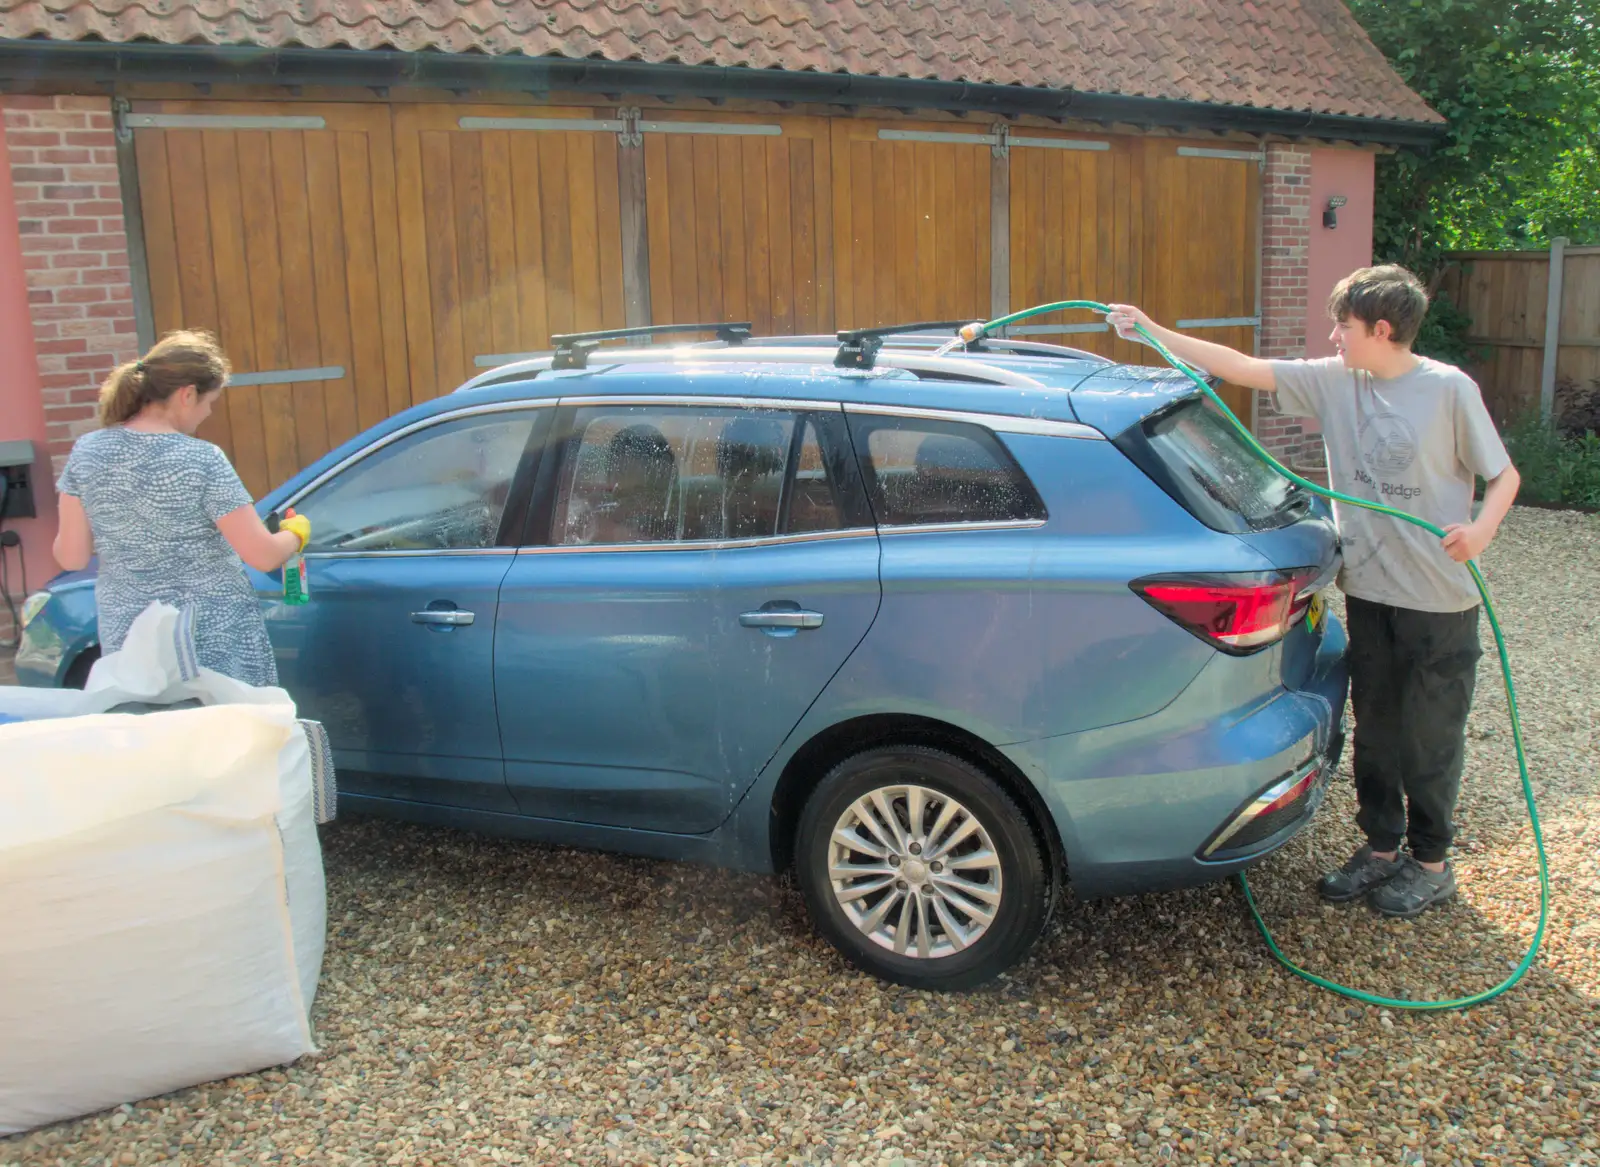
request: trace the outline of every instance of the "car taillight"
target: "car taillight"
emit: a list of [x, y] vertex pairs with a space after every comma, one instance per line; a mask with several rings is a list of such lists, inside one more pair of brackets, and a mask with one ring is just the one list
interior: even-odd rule
[[1225, 652], [1242, 655], [1259, 650], [1283, 638], [1309, 605], [1310, 595], [1301, 596], [1302, 589], [1316, 578], [1316, 570], [1288, 572], [1209, 574], [1147, 577], [1131, 582], [1131, 588], [1154, 607], [1197, 636]]

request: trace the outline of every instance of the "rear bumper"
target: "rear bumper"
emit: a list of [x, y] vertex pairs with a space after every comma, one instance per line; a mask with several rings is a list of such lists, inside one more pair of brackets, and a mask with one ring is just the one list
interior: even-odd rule
[[[1036, 783], [1060, 831], [1073, 893], [1080, 898], [1160, 891], [1213, 882], [1251, 865], [1285, 844], [1313, 820], [1344, 748], [1344, 713], [1348, 688], [1343, 627], [1330, 619], [1305, 685], [1293, 690], [1260, 683], [1277, 664], [1272, 652], [1239, 659], [1218, 654], [1175, 702], [1153, 716], [1120, 725], [1007, 747], [1005, 751]], [[1245, 846], [1213, 846], [1224, 829], [1267, 789], [1314, 768], [1319, 772], [1307, 790], [1273, 821], [1272, 834], [1253, 836]], [[1239, 692], [1266, 693], [1256, 701], [1238, 704]]]

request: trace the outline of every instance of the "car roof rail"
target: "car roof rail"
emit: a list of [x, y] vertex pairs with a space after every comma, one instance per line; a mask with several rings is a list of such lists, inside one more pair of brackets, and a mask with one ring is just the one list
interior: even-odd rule
[[529, 379], [552, 369], [553, 354], [530, 355], [484, 370], [461, 384], [453, 392], [462, 392], [494, 385]]
[[736, 347], [752, 337], [752, 322], [739, 322], [656, 325], [552, 335], [551, 341], [554, 352], [552, 369], [581, 369], [586, 367], [588, 355], [604, 340], [644, 338], [685, 333], [713, 332], [717, 340]]
[[[837, 365], [836, 353], [825, 347], [795, 347], [742, 345], [719, 348], [685, 345], [672, 347], [633, 347], [602, 350], [595, 362], [602, 367], [682, 363], [715, 364]], [[966, 381], [1023, 388], [1048, 388], [1044, 383], [1026, 374], [970, 359], [899, 351], [877, 352], [874, 367], [899, 369], [940, 379]], [[558, 368], [556, 355], [526, 358], [484, 373], [463, 384], [457, 392], [533, 377]]]

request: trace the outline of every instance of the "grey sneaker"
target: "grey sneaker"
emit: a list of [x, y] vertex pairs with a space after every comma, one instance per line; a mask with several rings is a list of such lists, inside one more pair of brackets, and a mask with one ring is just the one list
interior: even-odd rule
[[1396, 875], [1372, 893], [1371, 906], [1386, 916], [1404, 918], [1416, 917], [1430, 908], [1451, 898], [1456, 892], [1456, 883], [1452, 867], [1447, 863], [1443, 872], [1431, 872], [1410, 856], [1403, 856], [1404, 868]]
[[1340, 869], [1324, 874], [1319, 881], [1318, 890], [1323, 899], [1333, 903], [1346, 903], [1360, 898], [1386, 884], [1401, 872], [1406, 859], [1398, 854], [1395, 860], [1386, 860], [1374, 855], [1370, 845], [1363, 845]]

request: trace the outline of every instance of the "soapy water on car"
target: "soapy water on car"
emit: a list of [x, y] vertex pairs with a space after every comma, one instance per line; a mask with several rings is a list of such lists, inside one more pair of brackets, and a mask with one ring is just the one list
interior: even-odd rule
[[[1304, 969], [1288, 958], [1276, 943], [1258, 907], [1245, 872], [1238, 873], [1238, 881], [1250, 913], [1272, 956], [1294, 975], [1331, 992], [1370, 1005], [1417, 1011], [1466, 1009], [1494, 999], [1517, 984], [1531, 967], [1541, 946], [1547, 922], [1549, 902], [1549, 882], [1547, 858], [1526, 759], [1508, 651], [1486, 582], [1475, 559], [1466, 564], [1482, 599], [1497, 647], [1520, 780], [1536, 849], [1540, 887], [1539, 919], [1533, 938], [1522, 960], [1502, 982], [1482, 991], [1444, 1000], [1413, 1000], [1380, 996], [1346, 986]], [[1417, 526], [1443, 540], [1447, 532], [1428, 521], [1385, 504], [1344, 494], [1307, 480], [1281, 464], [1256, 439], [1216, 393], [1204, 375], [1175, 356], [1142, 325], [1134, 325], [1139, 341], [1153, 347], [1172, 367], [1189, 378], [1237, 432], [1253, 453], [1284, 478], [1316, 495], [1344, 505], [1365, 508]], [[1037, 315], [1082, 309], [1107, 316], [1111, 306], [1090, 300], [1067, 300], [1032, 307], [987, 321], [965, 325], [956, 338], [936, 350], [940, 356], [959, 346], [974, 344], [990, 333]]]

